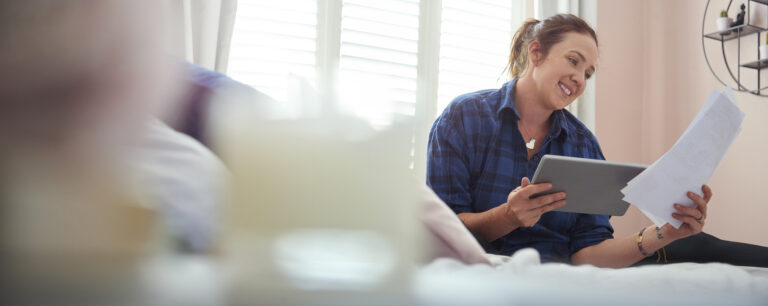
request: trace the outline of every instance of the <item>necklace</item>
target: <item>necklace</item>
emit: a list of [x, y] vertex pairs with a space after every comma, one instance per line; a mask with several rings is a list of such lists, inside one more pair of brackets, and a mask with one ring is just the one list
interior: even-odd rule
[[[535, 137], [531, 137], [529, 141], [526, 142], [526, 148], [530, 150], [534, 150], [536, 140]], [[522, 122], [520, 120], [520, 125], [525, 133], [526, 134], [530, 135], [530, 134], [527, 130]], [[525, 135], [523, 135], [524, 139], [525, 142]]]

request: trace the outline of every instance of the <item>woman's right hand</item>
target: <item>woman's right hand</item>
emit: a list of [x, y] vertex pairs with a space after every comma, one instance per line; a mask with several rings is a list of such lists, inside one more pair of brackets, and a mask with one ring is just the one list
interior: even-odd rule
[[550, 183], [531, 184], [529, 178], [525, 177], [521, 181], [521, 185], [510, 193], [505, 204], [504, 215], [505, 219], [515, 228], [524, 227], [530, 227], [536, 224], [543, 214], [563, 206], [566, 204], [566, 194], [562, 192], [555, 193], [542, 196], [532, 199], [529, 198], [535, 194], [546, 191], [553, 187]]

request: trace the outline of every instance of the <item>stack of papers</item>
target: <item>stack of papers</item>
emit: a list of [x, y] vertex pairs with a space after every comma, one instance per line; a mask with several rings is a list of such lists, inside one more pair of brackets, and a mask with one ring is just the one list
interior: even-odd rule
[[636, 206], [658, 226], [669, 223], [677, 229], [683, 223], [671, 216], [678, 211], [672, 206], [676, 203], [691, 207], [696, 205], [685, 195], [689, 191], [702, 195], [701, 186], [707, 183], [741, 129], [744, 114], [735, 103], [735, 97], [732, 91], [727, 88], [721, 92], [714, 90], [701, 110], [672, 148], [659, 159], [631, 181], [621, 191], [624, 195], [623, 200]]

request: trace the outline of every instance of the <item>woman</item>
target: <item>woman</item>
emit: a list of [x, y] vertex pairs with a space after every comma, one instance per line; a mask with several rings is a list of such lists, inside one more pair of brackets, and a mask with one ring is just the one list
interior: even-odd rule
[[566, 195], [561, 192], [529, 200], [530, 195], [550, 189], [551, 184], [531, 184], [528, 179], [534, 172], [541, 157], [548, 154], [604, 159], [600, 146], [592, 133], [576, 118], [564, 109], [583, 93], [587, 80], [594, 74], [598, 53], [597, 36], [587, 23], [572, 14], [561, 14], [542, 20], [527, 20], [513, 37], [508, 67], [512, 79], [497, 90], [485, 90], [458, 96], [435, 122], [430, 133], [428, 158], [427, 183], [458, 215], [463, 222], [479, 239], [491, 242], [484, 245], [488, 251], [508, 255], [527, 246], [539, 250], [543, 261], [556, 261], [610, 267], [626, 267], [640, 261], [673, 242], [701, 233], [706, 219], [708, 203], [712, 196], [712, 190], [704, 184], [700, 195], [689, 191], [687, 195], [696, 205], [692, 208], [674, 204], [678, 212], [672, 215], [684, 224], [677, 229], [668, 224], [660, 228], [653, 226], [645, 227], [636, 235], [613, 239], [609, 216], [558, 212], [551, 211], [566, 204]]

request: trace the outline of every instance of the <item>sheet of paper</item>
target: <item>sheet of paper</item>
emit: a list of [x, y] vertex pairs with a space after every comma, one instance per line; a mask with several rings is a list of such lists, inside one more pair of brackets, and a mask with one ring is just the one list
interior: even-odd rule
[[730, 89], [726, 89], [722, 92], [714, 91], [695, 118], [671, 149], [639, 175], [629, 182], [622, 192], [625, 196], [624, 200], [636, 206], [642, 211], [658, 226], [669, 223], [678, 229], [682, 222], [672, 217], [672, 213], [676, 212], [672, 204], [677, 203], [691, 207], [695, 206], [685, 193], [690, 190], [701, 195], [701, 186], [708, 182], [741, 129], [744, 114], [735, 103], [735, 97]]

